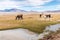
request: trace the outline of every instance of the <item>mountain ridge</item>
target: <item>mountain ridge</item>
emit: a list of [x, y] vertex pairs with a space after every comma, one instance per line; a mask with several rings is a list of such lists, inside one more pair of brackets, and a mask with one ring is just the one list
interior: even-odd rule
[[[37, 11], [28, 11], [19, 9], [13, 8], [12, 9], [8, 9], [0, 10], [0, 12], [39, 12]], [[60, 12], [60, 10], [54, 10], [52, 11], [42, 11], [45, 12]]]

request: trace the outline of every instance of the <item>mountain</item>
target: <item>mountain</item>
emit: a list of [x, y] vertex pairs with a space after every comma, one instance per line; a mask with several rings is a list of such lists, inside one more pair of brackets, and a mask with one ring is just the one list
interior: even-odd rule
[[47, 12], [60, 12], [60, 10], [54, 10], [52, 11], [44, 11]]
[[[19, 9], [13, 8], [12, 9], [8, 9], [0, 10], [0, 12], [39, 12], [37, 11], [32, 11], [34, 10], [28, 11], [23, 10]], [[60, 10], [54, 10], [52, 11], [43, 11], [46, 12], [60, 12]]]
[[11, 9], [8, 9], [0, 10], [0, 12], [26, 12], [28, 11], [17, 9], [13, 9], [15, 8]]

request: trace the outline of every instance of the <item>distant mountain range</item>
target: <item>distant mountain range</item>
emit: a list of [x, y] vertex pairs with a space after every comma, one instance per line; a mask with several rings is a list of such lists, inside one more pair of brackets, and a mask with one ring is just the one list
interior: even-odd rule
[[60, 12], [60, 10], [54, 10], [52, 11], [44, 11], [47, 12]]
[[[11, 8], [13, 9], [8, 9], [0, 10], [0, 12], [38, 12], [36, 11], [27, 11], [19, 9]], [[60, 12], [60, 10], [56, 10], [54, 11], [43, 11], [46, 12]]]
[[3, 9], [5, 10], [0, 10], [0, 12], [26, 12], [28, 11], [17, 9]]

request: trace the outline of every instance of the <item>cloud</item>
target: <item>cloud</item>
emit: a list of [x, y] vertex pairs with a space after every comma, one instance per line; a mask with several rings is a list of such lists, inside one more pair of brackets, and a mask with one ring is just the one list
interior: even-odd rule
[[39, 7], [37, 6], [41, 7], [38, 5], [43, 5], [43, 4], [53, 1], [51, 0], [0, 0], [0, 8], [4, 8], [7, 7], [5, 8], [12, 7], [18, 7], [16, 6], [23, 7], [27, 7], [25, 6], [29, 7], [27, 6], [32, 7]]
[[8, 0], [0, 2], [0, 9], [4, 9], [13, 8], [17, 8], [18, 6], [16, 5], [20, 3], [17, 2], [17, 3], [10, 1], [6, 1]]
[[27, 1], [25, 0], [9, 0], [12, 1]]
[[55, 7], [57, 8], [55, 8], [56, 10], [60, 9], [60, 5], [56, 5]]
[[26, 6], [24, 5], [29, 6], [34, 6], [43, 5], [52, 1], [54, 0], [11, 0], [9, 1], [19, 2], [18, 6], [19, 5], [21, 4], [23, 5]]
[[51, 11], [56, 10], [60, 10], [60, 5], [59, 4], [57, 5], [49, 6], [45, 6], [42, 8], [44, 12], [45, 11]]
[[52, 0], [27, 0], [30, 4], [35, 6], [39, 5], [43, 5], [49, 2], [54, 1]]
[[[36, 8], [43, 8], [45, 6], [41, 6], [52, 1], [54, 0], [25, 0], [21, 2], [20, 1], [22, 0], [18, 1], [20, 3], [18, 5], [21, 9], [22, 7], [26, 8], [30, 8], [30, 11], [33, 7], [33, 9]], [[16, 2], [17, 0], [14, 1]]]
[[55, 0], [0, 0], [0, 9], [5, 9], [16, 8], [26, 10], [32, 10], [39, 11], [52, 10], [56, 10], [60, 9], [60, 5], [52, 5], [52, 4], [49, 6], [44, 6], [44, 5], [53, 1]]

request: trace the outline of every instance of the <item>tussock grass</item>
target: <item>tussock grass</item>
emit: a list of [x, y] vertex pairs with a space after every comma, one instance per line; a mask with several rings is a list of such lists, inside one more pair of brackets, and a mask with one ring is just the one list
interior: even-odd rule
[[0, 19], [0, 30], [4, 30], [11, 29], [22, 28], [30, 30], [34, 32], [39, 33], [43, 32], [43, 31], [46, 27], [47, 26], [52, 25], [57, 23], [58, 22], [46, 21], [32, 20], [9, 20], [1, 21]]
[[[4, 15], [4, 16], [0, 16], [0, 30], [7, 30], [8, 29], [24, 28], [24, 29], [27, 29], [37, 33], [40, 33], [43, 32], [43, 30], [46, 28], [46, 26], [53, 25], [53, 24], [56, 24], [60, 22], [56, 22], [56, 21], [47, 21], [47, 20], [40, 20], [44, 18], [39, 18], [39, 16], [37, 15], [37, 18], [36, 15], [34, 15], [32, 16], [32, 15], [29, 16], [29, 15], [24, 15], [24, 19], [23, 20], [15, 20], [15, 17], [16, 15]], [[31, 17], [30, 17], [31, 16]]]

